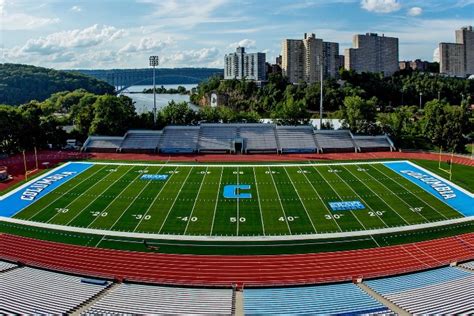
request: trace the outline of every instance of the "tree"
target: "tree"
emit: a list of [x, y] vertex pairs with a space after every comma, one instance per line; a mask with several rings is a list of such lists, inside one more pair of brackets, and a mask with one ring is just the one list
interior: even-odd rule
[[186, 102], [182, 102], [178, 103], [171, 101], [168, 105], [161, 110], [164, 120], [167, 124], [178, 125], [184, 125], [195, 124], [197, 120], [196, 114], [189, 106]]
[[94, 116], [89, 130], [89, 134], [106, 135], [123, 135], [128, 130], [130, 126], [135, 120], [136, 115], [134, 106], [130, 99], [130, 98], [124, 96], [118, 97], [109, 95], [105, 95], [97, 98], [97, 99], [93, 105], [94, 111]]
[[277, 107], [276, 111], [273, 113], [272, 117], [278, 124], [285, 125], [294, 125], [307, 124], [311, 115], [307, 112], [306, 103], [302, 100], [294, 100], [292, 93], [287, 93], [285, 101], [281, 102]]
[[344, 106], [342, 110], [342, 116], [345, 125], [346, 125], [350, 128], [352, 132], [357, 133], [361, 133], [365, 134], [374, 132], [375, 125], [376, 109], [376, 99], [365, 100], [358, 96], [346, 96], [343, 102]]

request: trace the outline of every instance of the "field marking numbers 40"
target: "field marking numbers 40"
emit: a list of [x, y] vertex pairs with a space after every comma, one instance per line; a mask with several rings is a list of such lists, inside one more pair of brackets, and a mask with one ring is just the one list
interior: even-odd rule
[[188, 222], [186, 221], [196, 222], [198, 219], [198, 217], [192, 216], [194, 217], [190, 217], [186, 216], [187, 217], [176, 217], [179, 219], [183, 221], [184, 221]]

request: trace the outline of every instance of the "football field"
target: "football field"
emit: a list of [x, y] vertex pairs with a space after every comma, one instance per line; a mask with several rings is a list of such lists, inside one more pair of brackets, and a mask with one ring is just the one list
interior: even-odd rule
[[15, 218], [46, 223], [116, 231], [181, 235], [230, 236], [267, 236], [343, 232], [410, 225], [445, 220], [464, 216], [460, 212], [383, 163], [351, 163], [284, 165], [168, 165], [121, 163], [123, 164], [92, 163], [85, 169], [39, 198], [31, 197], [32, 202], [14, 214]]

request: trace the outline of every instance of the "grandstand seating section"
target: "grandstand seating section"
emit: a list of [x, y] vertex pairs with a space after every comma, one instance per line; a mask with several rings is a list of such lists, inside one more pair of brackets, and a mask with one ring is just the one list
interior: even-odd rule
[[113, 152], [117, 151], [120, 147], [123, 141], [123, 137], [103, 136], [92, 136], [87, 139], [84, 145], [84, 149], [87, 151], [94, 151]]
[[16, 265], [8, 262], [0, 261], [0, 271], [4, 271], [10, 269], [14, 267], [16, 267]]
[[197, 151], [198, 140], [199, 134], [199, 127], [172, 126], [167, 126], [163, 131], [159, 147], [159, 150], [163, 153], [193, 153]]
[[315, 132], [315, 137], [320, 150], [324, 152], [329, 151], [355, 151], [356, 147], [353, 140], [350, 132], [346, 130], [340, 130], [336, 131], [328, 130], [320, 130]]
[[474, 272], [474, 261], [470, 261], [472, 262], [468, 262], [460, 265], [462, 267], [466, 269], [473, 270]]
[[228, 124], [203, 124], [200, 129], [199, 142], [199, 152], [233, 152], [234, 150], [233, 142], [238, 134], [238, 125]]
[[194, 314], [221, 315], [230, 315], [232, 312], [233, 289], [227, 289], [184, 288], [180, 287], [166, 287], [136, 284], [120, 284], [119, 286], [98, 301], [89, 309], [83, 314], [88, 315], [110, 315], [114, 313], [133, 315], [168, 314]]
[[366, 284], [384, 297], [403, 309], [412, 314], [423, 314], [450, 315], [469, 314], [474, 312], [474, 274], [450, 267], [406, 275], [377, 280], [367, 281]]
[[357, 147], [362, 151], [379, 149], [380, 150], [389, 150], [392, 146], [392, 144], [391, 144], [386, 136], [374, 136], [370, 137], [364, 136], [353, 136], [354, 141]]
[[90, 136], [86, 141], [83, 147], [83, 151], [126, 152], [160, 152], [168, 154], [179, 153], [213, 152], [226, 153], [235, 151], [234, 141], [240, 138], [243, 142], [242, 152], [291, 153], [349, 151], [388, 150], [395, 149], [387, 136], [354, 136], [347, 130], [323, 130], [315, 131], [312, 126], [277, 126], [270, 124], [250, 123], [246, 124], [202, 124], [198, 126], [168, 126], [161, 131], [129, 130], [124, 137]]
[[120, 151], [125, 152], [137, 152], [141, 151], [154, 152], [157, 150], [160, 140], [161, 136], [161, 132], [151, 131], [132, 131], [127, 132], [122, 143], [120, 147]]
[[276, 138], [274, 125], [268, 124], [242, 124], [239, 129], [241, 138], [244, 140], [244, 144], [245, 152], [271, 152], [278, 153], [278, 147]]
[[250, 315], [255, 315], [298, 314], [302, 315], [317, 314], [352, 314], [356, 315], [386, 312], [390, 310], [364, 292], [357, 285], [350, 283], [340, 284], [302, 287], [286, 288], [250, 289], [244, 289], [244, 306], [245, 314]]
[[105, 286], [83, 283], [79, 277], [25, 267], [6, 272], [0, 273], [0, 314], [4, 313], [22, 315], [41, 315], [53, 314], [58, 315], [67, 313], [80, 304], [89, 299], [103, 290]]
[[315, 142], [314, 135], [314, 129], [310, 126], [299, 126], [295, 127], [281, 126], [277, 126], [276, 131], [279, 144], [280, 151], [283, 153], [306, 152], [317, 152], [318, 150]]

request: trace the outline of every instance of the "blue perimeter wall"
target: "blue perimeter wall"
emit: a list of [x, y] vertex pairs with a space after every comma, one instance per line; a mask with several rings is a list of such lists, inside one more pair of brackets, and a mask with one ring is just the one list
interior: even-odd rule
[[[51, 173], [39, 177], [28, 183], [28, 185], [16, 191], [2, 200], [0, 200], [0, 216], [7, 217], [11, 217], [30, 205], [34, 203], [41, 198], [68, 181], [89, 168], [94, 164], [91, 163], [69, 163], [57, 169]], [[73, 173], [57, 181], [51, 183], [35, 196], [33, 200], [25, 200], [21, 198], [25, 191], [32, 188], [39, 181], [55, 176], [60, 175], [65, 172], [69, 172]]]
[[[474, 216], [474, 198], [455, 187], [448, 181], [438, 176], [433, 175], [407, 162], [385, 162], [384, 165], [415, 184], [450, 206], [461, 213], [466, 216]], [[419, 173], [427, 177], [434, 178], [440, 181], [451, 189], [456, 196], [449, 199], [442, 198], [444, 197], [430, 185], [418, 179], [401, 172], [406, 170]]]

